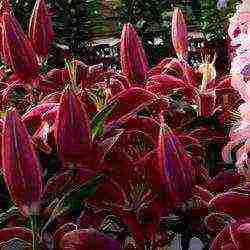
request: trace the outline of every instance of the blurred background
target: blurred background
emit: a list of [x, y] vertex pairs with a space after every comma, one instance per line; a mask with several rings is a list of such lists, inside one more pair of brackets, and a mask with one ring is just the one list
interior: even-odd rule
[[[228, 23], [228, 18], [232, 16], [235, 11], [235, 5], [240, 2], [236, 0], [224, 0], [220, 1], [212, 0], [108, 0], [47, 0], [53, 20], [56, 37], [54, 45], [50, 51], [49, 65], [59, 67], [64, 67], [64, 62], [63, 57], [68, 54], [78, 58], [90, 65], [103, 62], [106, 67], [119, 69], [119, 40], [122, 27], [124, 23], [129, 22], [135, 26], [142, 39], [145, 50], [149, 60], [150, 65], [153, 66], [163, 58], [173, 56], [174, 52], [172, 46], [170, 37], [171, 29], [171, 19], [174, 7], [180, 7], [185, 16], [188, 24], [189, 40], [189, 61], [194, 67], [198, 67], [201, 61], [202, 53], [206, 53], [207, 49], [211, 53], [217, 52], [216, 66], [218, 73], [222, 72], [227, 73], [229, 65], [228, 50], [228, 40], [226, 32]], [[27, 30], [28, 21], [35, 2], [34, 0], [12, 0], [12, 4], [14, 8], [16, 16], [23, 27]]]

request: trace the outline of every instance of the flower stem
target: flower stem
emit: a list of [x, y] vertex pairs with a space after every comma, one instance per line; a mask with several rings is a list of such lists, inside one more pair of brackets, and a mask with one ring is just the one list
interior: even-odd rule
[[34, 250], [39, 250], [38, 234], [37, 218], [37, 215], [32, 215], [30, 216], [32, 231], [33, 235], [32, 248]]

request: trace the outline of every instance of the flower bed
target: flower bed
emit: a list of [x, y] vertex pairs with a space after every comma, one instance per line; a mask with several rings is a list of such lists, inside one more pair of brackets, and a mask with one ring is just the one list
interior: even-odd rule
[[[15, 247], [19, 249], [122, 250], [166, 249], [175, 239], [181, 238], [182, 249], [188, 249], [192, 238], [199, 238], [205, 248], [217, 249], [248, 250], [249, 234], [249, 179], [248, 88], [249, 72], [248, 55], [249, 37], [247, 23], [249, 15], [246, 11], [249, 7], [249, 0], [239, 7], [229, 29], [233, 47], [239, 42], [231, 69], [232, 75], [218, 79], [214, 64], [216, 56], [205, 55], [199, 70], [194, 70], [188, 63], [188, 51], [187, 30], [184, 18], [179, 8], [174, 10], [172, 22], [172, 42], [178, 58], [165, 58], [155, 68], [150, 68], [140, 39], [131, 23], [125, 24], [121, 35], [120, 52], [121, 72], [105, 69], [102, 64], [89, 66], [69, 55], [65, 59], [65, 68], [46, 70], [47, 54], [54, 37], [53, 26], [44, 0], [37, 0], [30, 21], [28, 36], [22, 30], [7, 0], [1, 5], [1, 43], [0, 56], [5, 63], [0, 72], [0, 137], [1, 195], [0, 204], [0, 249]], [[241, 32], [235, 33], [239, 27]]]

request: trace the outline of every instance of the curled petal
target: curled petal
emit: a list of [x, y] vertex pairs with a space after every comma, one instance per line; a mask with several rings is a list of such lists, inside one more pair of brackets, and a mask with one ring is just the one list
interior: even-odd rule
[[47, 112], [57, 107], [58, 107], [58, 103], [45, 103], [38, 105], [28, 111], [22, 116], [22, 120], [29, 129], [30, 134], [34, 134], [39, 127], [41, 126], [42, 122], [42, 116]]

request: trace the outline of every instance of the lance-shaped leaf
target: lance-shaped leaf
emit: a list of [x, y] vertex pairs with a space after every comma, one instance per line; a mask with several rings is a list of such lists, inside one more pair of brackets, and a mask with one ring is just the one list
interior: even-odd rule
[[105, 175], [101, 174], [100, 174], [83, 183], [82, 184], [75, 187], [64, 195], [60, 200], [56, 206], [52, 214], [51, 219], [55, 218], [55, 217], [63, 211], [69, 210], [73, 211], [77, 211], [81, 208], [83, 200], [94, 195], [97, 189], [99, 184], [103, 182], [105, 179]]
[[172, 42], [175, 49], [177, 55], [181, 58], [187, 59], [188, 55], [188, 50], [187, 31], [187, 27], [182, 13], [180, 9], [176, 8], [175, 7], [172, 19]]
[[3, 50], [2, 52], [4, 61], [13, 69], [20, 79], [25, 80], [31, 78], [36, 77], [38, 72], [38, 64], [35, 53], [32, 47], [30, 42], [26, 36], [20, 25], [12, 13], [5, 12], [2, 17], [2, 31], [1, 35], [2, 39], [2, 46]]
[[41, 194], [43, 185], [42, 180], [42, 175], [39, 163], [26, 128], [16, 110], [10, 110], [7, 114], [4, 126], [2, 140], [2, 149], [3, 171], [5, 181], [13, 201], [23, 214], [27, 216], [32, 214], [38, 212]]
[[37, 0], [34, 7], [30, 20], [29, 27], [29, 37], [33, 47], [36, 53], [40, 56], [45, 56], [48, 54], [49, 48], [53, 40], [54, 36], [53, 28], [51, 18], [48, 12], [48, 9], [44, 0]]
[[184, 146], [180, 143], [179, 139], [175, 136], [171, 130], [164, 122], [163, 117], [161, 117], [161, 127], [159, 136], [158, 147], [158, 154], [160, 171], [165, 179], [165, 183], [171, 186], [174, 193], [179, 201], [183, 201], [190, 197], [194, 183], [194, 169], [190, 158], [185, 151]]
[[60, 153], [62, 158], [67, 161], [81, 161], [85, 154], [88, 153], [92, 146], [90, 124], [88, 116], [83, 104], [81, 102], [75, 93], [69, 88], [67, 88], [61, 98], [60, 105], [57, 115], [55, 123], [55, 138], [59, 153]]
[[120, 250], [122, 249], [120, 243], [109, 236], [108, 236], [93, 229], [83, 229], [79, 230], [75, 230], [71, 232], [66, 234], [61, 241], [60, 245], [62, 250], [87, 250], [91, 249], [100, 250]]
[[111, 115], [114, 108], [116, 107], [117, 103], [115, 102], [114, 101], [113, 105], [108, 105], [102, 108], [93, 118], [91, 122], [91, 132], [93, 140], [96, 136], [100, 136], [102, 135], [104, 131], [104, 127], [105, 119], [106, 119]]
[[134, 84], [143, 84], [144, 81], [146, 77], [146, 74], [148, 70], [148, 64], [146, 56], [141, 42], [135, 30], [132, 25], [128, 23], [124, 25], [121, 37], [120, 53], [121, 57], [121, 65], [123, 74]]

